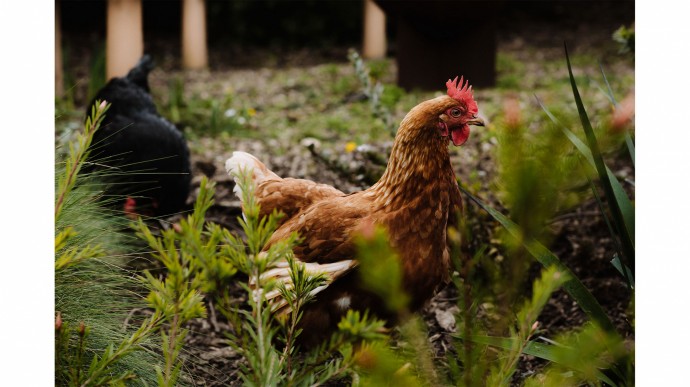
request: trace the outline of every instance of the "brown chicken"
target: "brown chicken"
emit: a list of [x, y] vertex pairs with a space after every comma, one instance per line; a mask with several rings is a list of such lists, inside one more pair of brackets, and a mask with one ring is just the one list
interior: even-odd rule
[[[398, 253], [403, 271], [403, 285], [410, 297], [410, 310], [420, 309], [448, 277], [450, 266], [446, 235], [448, 225], [462, 208], [461, 197], [449, 156], [449, 141], [459, 147], [469, 138], [469, 125], [483, 126], [483, 121], [477, 117], [478, 110], [470, 85], [456, 78], [447, 82], [447, 96], [442, 96], [420, 103], [405, 116], [398, 129], [386, 170], [378, 182], [368, 189], [348, 195], [330, 186], [303, 179], [281, 178], [250, 154], [236, 151], [226, 163], [227, 171], [236, 176], [243, 170], [251, 170], [256, 196], [263, 215], [268, 215], [275, 209], [286, 215], [268, 243], [269, 246], [297, 231], [302, 240], [294, 249], [294, 257], [306, 265], [309, 272], [325, 272], [330, 280], [327, 287], [320, 289], [315, 301], [307, 306], [302, 319], [302, 340], [308, 345], [318, 343], [332, 331], [348, 309], [370, 310], [386, 320], [394, 317], [385, 310], [385, 304], [375, 295], [360, 289], [357, 275], [356, 247], [353, 240], [357, 233], [374, 224], [383, 226], [388, 232], [391, 245]], [[290, 281], [286, 265], [282, 265], [266, 274], [279, 280]], [[267, 297], [280, 304], [275, 292]], [[241, 197], [238, 185], [235, 192]]]

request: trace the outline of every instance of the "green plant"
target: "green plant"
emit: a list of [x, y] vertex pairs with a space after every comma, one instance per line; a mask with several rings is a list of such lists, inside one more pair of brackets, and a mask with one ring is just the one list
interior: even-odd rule
[[112, 213], [103, 210], [97, 201], [102, 192], [95, 176], [80, 174], [90, 143], [108, 108], [108, 104], [97, 102], [86, 121], [84, 132], [78, 135], [74, 143], [70, 142], [66, 159], [58, 164], [56, 176], [55, 225], [55, 307], [56, 311], [55, 338], [55, 385], [84, 386], [111, 384], [121, 384], [126, 380], [139, 383], [154, 382], [155, 376], [150, 373], [150, 365], [158, 362], [157, 356], [146, 349], [150, 338], [157, 325], [156, 318], [146, 319], [134, 330], [121, 326], [130, 308], [139, 306], [138, 299], [132, 291], [138, 285], [123, 268], [124, 258], [117, 253], [127, 252], [129, 241], [121, 232], [123, 221]]
[[[473, 315], [476, 311], [476, 301], [471, 300], [478, 292], [461, 279], [471, 280], [468, 270], [485, 256], [482, 248], [471, 261], [458, 259], [461, 252], [461, 234], [454, 229], [449, 232], [453, 248], [454, 263], [462, 275], [453, 279], [457, 287], [465, 290], [458, 300], [462, 312], [458, 317], [462, 324], [457, 335], [459, 358], [448, 358], [449, 370], [442, 369], [433, 359], [433, 353], [428, 345], [426, 330], [420, 320], [407, 312], [404, 301], [406, 296], [401, 284], [399, 263], [394, 252], [389, 246], [385, 231], [375, 228], [372, 233], [358, 242], [360, 265], [363, 286], [388, 301], [388, 307], [399, 314], [403, 323], [398, 329], [397, 350], [386, 346], [377, 345], [362, 348], [357, 355], [358, 378], [361, 385], [378, 385], [392, 383], [403, 385], [453, 385], [478, 386], [482, 385], [505, 386], [511, 385], [520, 357], [523, 353], [538, 354], [537, 347], [554, 359], [558, 358], [558, 365], [573, 366], [566, 360], [562, 360], [549, 348], [540, 347], [532, 339], [538, 331], [539, 325], [537, 318], [555, 290], [571, 279], [556, 266], [544, 269], [541, 276], [533, 284], [531, 297], [514, 314], [507, 339], [485, 335]], [[506, 353], [499, 356], [487, 350], [488, 346], [503, 348]], [[606, 378], [599, 372], [594, 372], [597, 377]], [[607, 358], [601, 353], [596, 352], [603, 359]], [[602, 361], [599, 365], [609, 365]], [[575, 369], [583, 369], [579, 364]]]
[[[523, 245], [530, 240], [538, 240], [548, 244], [551, 237], [549, 229], [543, 226], [556, 214], [573, 205], [572, 188], [578, 184], [579, 176], [573, 171], [577, 165], [577, 158], [569, 154], [571, 146], [560, 130], [552, 125], [545, 125], [537, 131], [531, 130], [528, 123], [523, 120], [518, 101], [510, 98], [505, 107], [505, 117], [497, 122], [496, 134], [498, 142], [495, 156], [497, 164], [496, 191], [498, 199], [510, 210], [510, 220], [520, 226], [514, 228], [501, 230], [497, 233], [505, 248], [505, 256], [510, 258], [501, 261], [498, 267], [500, 274], [492, 286], [497, 286], [497, 307], [501, 310], [510, 310], [524, 291], [526, 278], [532, 259], [528, 250]], [[504, 314], [502, 323], [503, 327], [497, 327], [496, 332], [508, 326], [513, 316]], [[503, 286], [503, 280], [513, 285], [509, 287]]]
[[[559, 126], [581, 155], [596, 172], [602, 186], [608, 206], [608, 211], [599, 199], [596, 189], [592, 184], [592, 191], [597, 199], [603, 216], [609, 228], [617, 250], [617, 256], [612, 258], [612, 263], [621, 267], [628, 266], [625, 270], [619, 270], [632, 290], [634, 279], [635, 259], [635, 227], [634, 208], [632, 202], [618, 179], [606, 165], [596, 136], [586, 112], [575, 82], [566, 46], [566, 55], [571, 84], [581, 123], [586, 135], [587, 145], [571, 131], [560, 123], [558, 119], [542, 104], [542, 107], [548, 116]], [[635, 157], [635, 147], [630, 135], [626, 133], [625, 140], [633, 164]], [[615, 102], [609, 87], [609, 97]], [[608, 83], [604, 75], [604, 80]]]
[[[299, 324], [304, 308], [313, 298], [313, 291], [324, 284], [326, 276], [307, 272], [306, 267], [293, 258], [291, 248], [297, 239], [296, 235], [273, 245], [264, 252], [264, 247], [277, 225], [280, 216], [276, 213], [262, 219], [249, 182], [244, 176], [242, 183], [244, 196], [243, 218], [239, 220], [244, 232], [244, 239], [216, 225], [205, 222], [205, 213], [212, 204], [214, 185], [203, 178], [193, 213], [174, 227], [156, 236], [140, 218], [134, 226], [138, 236], [147, 242], [155, 258], [163, 264], [167, 271], [164, 279], [156, 278], [147, 271], [142, 281], [150, 290], [147, 300], [160, 327], [164, 366], [157, 368], [158, 384], [162, 386], [176, 385], [183, 362], [183, 341], [188, 331], [183, 326], [193, 318], [205, 316], [202, 298], [205, 293], [209, 301], [215, 300], [234, 327], [229, 334], [229, 344], [247, 359], [240, 376], [246, 385], [313, 385], [352, 374], [356, 360], [353, 348], [355, 343], [379, 340], [385, 337], [380, 333], [383, 323], [355, 312], [348, 313], [339, 324], [339, 331], [317, 348], [308, 351], [300, 350], [297, 344], [300, 333]], [[240, 282], [247, 293], [249, 311], [239, 306], [222, 290], [231, 278]], [[277, 266], [278, 262], [287, 262], [289, 269], [289, 282], [281, 283], [265, 279], [263, 273]], [[287, 308], [280, 311], [268, 300], [267, 293], [280, 292]], [[237, 270], [247, 279], [233, 278]]]
[[76, 346], [70, 346], [70, 340], [73, 335], [71, 330], [67, 323], [62, 323], [59, 314], [56, 320], [56, 365], [59, 375], [55, 378], [66, 385], [74, 386], [124, 385], [124, 381], [136, 378], [135, 374], [131, 370], [115, 371], [114, 365], [124, 357], [137, 350], [141, 350], [141, 345], [158, 327], [160, 320], [157, 315], [148, 319], [133, 333], [127, 337], [116, 347], [111, 342], [102, 354], [93, 354], [88, 369], [84, 367], [87, 362], [87, 340], [90, 334], [90, 329], [82, 322], [77, 329]]
[[505, 356], [492, 368], [487, 381], [489, 385], [509, 385], [516, 368], [520, 356], [529, 343], [532, 336], [536, 333], [539, 326], [537, 319], [539, 315], [554, 291], [555, 291], [569, 279], [563, 273], [559, 272], [557, 268], [552, 266], [544, 270], [540, 279], [536, 280], [532, 288], [532, 297], [517, 313], [515, 326], [510, 326], [510, 336], [513, 337], [513, 344], [508, 350]]
[[205, 177], [201, 182], [199, 194], [195, 203], [193, 213], [182, 219], [176, 227], [162, 231], [160, 238], [154, 235], [148, 227], [140, 218], [135, 226], [138, 236], [146, 241], [154, 252], [153, 256], [163, 264], [167, 270], [165, 280], [157, 279], [147, 271], [145, 275], [145, 282], [151, 291], [147, 299], [150, 305], [161, 314], [169, 327], [161, 332], [165, 362], [165, 369], [159, 369], [159, 385], [173, 386], [177, 384], [183, 361], [180, 356], [187, 331], [183, 326], [192, 319], [205, 316], [206, 312], [202, 295], [207, 294], [212, 299], [223, 294], [222, 290], [237, 271], [236, 266], [227, 256], [228, 246], [223, 244], [227, 231], [216, 225], [205, 222], [205, 214], [213, 203], [214, 183], [209, 183]]
[[65, 202], [66, 197], [70, 194], [76, 183], [79, 172], [88, 154], [90, 145], [92, 141], [93, 136], [100, 125], [109, 106], [105, 101], [102, 102], [96, 101], [92, 108], [91, 114], [87, 119], [84, 127], [85, 131], [84, 134], [78, 137], [76, 145], [71, 143], [69, 145], [69, 156], [65, 161], [65, 174], [58, 176], [58, 180], [57, 195], [54, 215], [56, 219], [59, 217]]
[[255, 108], [238, 108], [232, 93], [227, 93], [220, 98], [212, 97], [202, 97], [196, 94], [189, 96], [185, 94], [184, 80], [180, 75], [170, 79], [168, 85], [168, 94], [166, 102], [162, 106], [162, 114], [170, 118], [173, 123], [184, 127], [191, 128], [186, 134], [192, 139], [202, 135], [217, 135], [228, 133], [235, 135], [244, 131], [256, 113]]
[[[390, 107], [395, 101], [399, 100], [403, 93], [401, 89], [396, 87], [385, 94], [386, 87], [371, 74], [372, 70], [366, 66], [359, 54], [354, 50], [350, 50], [348, 54], [348, 58], [354, 67], [356, 75], [362, 86], [363, 92], [369, 101], [371, 110], [375, 118], [382, 120], [385, 128], [394, 136], [397, 130], [397, 126], [393, 119], [392, 113]], [[381, 102], [385, 99], [385, 104]]]
[[[158, 363], [159, 359], [150, 351], [151, 337], [156, 327], [156, 319], [140, 322], [139, 328], [134, 331], [130, 328], [136, 320], [123, 324], [132, 308], [144, 307], [135, 291], [139, 285], [132, 279], [132, 274], [123, 268], [125, 256], [116, 253], [132, 242], [115, 230], [122, 229], [122, 221], [113, 214], [104, 213], [94, 201], [93, 192], [78, 185], [70, 194], [56, 224], [57, 229], [63, 229], [56, 238], [55, 304], [58, 316], [56, 320], [56, 385], [98, 385], [121, 378], [140, 383], [155, 383], [155, 374], [150, 373], [150, 365]], [[66, 226], [76, 220], [78, 225]], [[64, 229], [70, 230], [67, 234]]]
[[624, 53], [631, 52], [634, 54], [635, 48], [635, 34], [634, 23], [631, 27], [621, 26], [613, 33], [612, 38], [616, 42], [620, 45], [619, 50], [620, 53]]
[[[499, 212], [463, 189], [467, 196], [485, 210], [532, 256], [546, 268], [547, 272], [556, 270], [563, 274], [562, 284], [564, 288], [589, 317], [591, 321], [582, 329], [565, 333], [557, 338], [554, 345], [546, 345], [526, 340], [524, 326], [519, 330], [520, 334], [505, 338], [477, 335], [463, 335], [474, 343], [494, 346], [507, 350], [512, 358], [517, 353], [530, 354], [553, 362], [547, 372], [539, 376], [540, 380], [530, 379], [527, 385], [561, 385], [565, 383], [605, 383], [609, 385], [634, 385], [634, 370], [633, 351], [624, 346], [622, 338], [601, 306], [577, 277], [560, 261], [558, 257], [538, 241], [539, 235], [527, 216], [521, 219], [527, 226], [515, 223]], [[592, 191], [611, 234], [617, 254], [612, 259], [632, 290], [633, 285], [634, 265], [634, 241], [631, 234], [634, 230], [634, 214], [630, 200], [618, 180], [606, 166], [594, 131], [585, 111], [572, 71], [566, 47], [566, 56], [572, 90], [588, 146], [572, 132], [566, 128], [542, 104], [542, 108], [591, 167], [585, 174], [591, 185]], [[597, 175], [604, 192], [608, 209], [603, 203], [589, 175]], [[493, 374], [505, 383], [507, 373], [503, 371]], [[563, 377], [563, 369], [575, 371], [575, 377]], [[520, 202], [514, 202], [510, 212], [521, 211]], [[634, 145], [627, 141], [630, 152], [634, 158]], [[536, 283], [532, 291], [545, 294]], [[532, 320], [518, 317], [518, 321], [528, 321]], [[539, 180], [540, 185], [545, 181]]]

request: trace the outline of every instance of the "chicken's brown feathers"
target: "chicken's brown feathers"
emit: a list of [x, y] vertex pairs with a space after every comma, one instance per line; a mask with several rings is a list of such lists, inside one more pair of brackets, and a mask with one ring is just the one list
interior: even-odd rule
[[370, 215], [370, 207], [361, 193], [351, 195], [334, 197], [317, 202], [298, 214], [286, 220], [280, 228], [276, 231], [268, 242], [268, 246], [287, 237], [295, 231], [299, 234], [301, 242], [292, 249], [295, 257], [304, 262], [330, 263], [345, 259], [352, 259], [355, 254], [355, 246], [353, 240], [353, 234], [357, 231], [362, 219]]
[[258, 184], [255, 191], [255, 195], [260, 206], [261, 210], [261, 216], [267, 216], [275, 210], [281, 212], [285, 215], [281, 221], [281, 223], [290, 218], [313, 203], [318, 202], [330, 197], [344, 196], [345, 194], [331, 186], [324, 184], [319, 184], [312, 181], [301, 179], [286, 178], [277, 180], [267, 180]]

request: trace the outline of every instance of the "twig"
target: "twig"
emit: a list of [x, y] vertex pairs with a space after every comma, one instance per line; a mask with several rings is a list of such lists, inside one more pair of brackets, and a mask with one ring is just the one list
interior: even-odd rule
[[212, 325], [215, 332], [220, 332], [220, 329], [217, 321], [215, 309], [212, 300], [208, 300], [209, 314], [209, 321], [211, 325]]

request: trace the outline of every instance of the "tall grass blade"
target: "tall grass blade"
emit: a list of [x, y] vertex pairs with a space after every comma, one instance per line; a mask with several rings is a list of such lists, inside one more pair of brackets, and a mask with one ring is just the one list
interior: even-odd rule
[[[591, 179], [587, 176], [588, 181], [603, 218], [611, 235], [618, 257], [622, 256], [622, 248], [619, 240], [616, 235], [620, 235], [620, 230], [614, 231], [614, 228], [610, 221], [607, 213], [605, 210], [604, 205], [599, 195], [596, 187]], [[627, 283], [631, 289], [634, 287], [632, 277], [632, 275], [628, 275], [628, 272], [626, 271], [619, 270], [625, 279]]]
[[[529, 240], [524, 242], [524, 246], [531, 255], [545, 267], [555, 266], [570, 278], [563, 286], [563, 287], [589, 317], [607, 331], [612, 332], [616, 332], [615, 328], [611, 321], [599, 303], [577, 277], [561, 262], [557, 256], [536, 240]], [[477, 198], [460, 186], [461, 191], [466, 194], [469, 198], [492, 216], [496, 220], [501, 223], [508, 232], [514, 236], [518, 236], [520, 233], [519, 227], [505, 216]]]
[[635, 147], [634, 143], [630, 134], [626, 132], [625, 135], [625, 139], [628, 150], [630, 154], [633, 165], [634, 167], [635, 165]]
[[630, 282], [629, 284], [631, 288], [634, 288], [634, 278], [630, 269], [627, 265], [623, 265], [618, 255], [614, 255], [614, 257], [611, 261], [611, 263], [625, 278], [626, 274], [629, 279], [630, 277]]
[[614, 222], [617, 224], [621, 232], [620, 236], [625, 257], [634, 274], [634, 263], [635, 256], [634, 239], [634, 217], [632, 222], [626, 222], [624, 213], [615, 194], [611, 181], [616, 179], [611, 179], [601, 154], [597, 140], [590, 122], [587, 115], [574, 78], [567, 48], [567, 45], [564, 44], [569, 75], [573, 93], [582, 125], [593, 157], [595, 166], [604, 189], [605, 195], [608, 200]]

